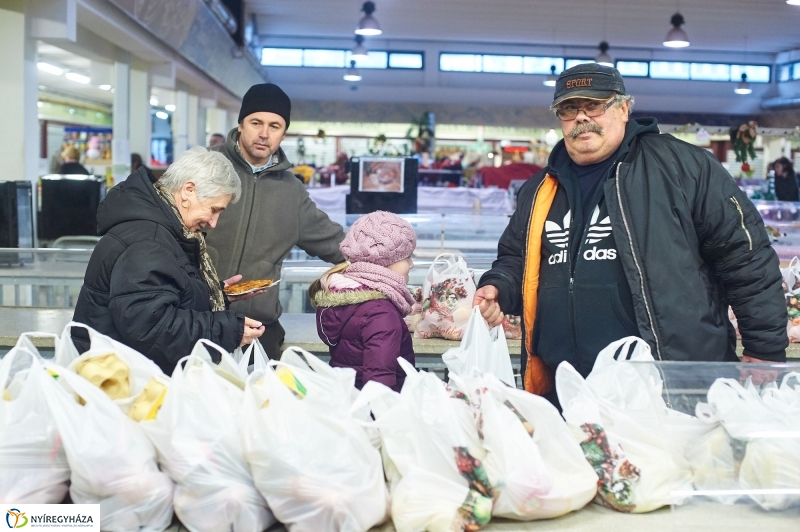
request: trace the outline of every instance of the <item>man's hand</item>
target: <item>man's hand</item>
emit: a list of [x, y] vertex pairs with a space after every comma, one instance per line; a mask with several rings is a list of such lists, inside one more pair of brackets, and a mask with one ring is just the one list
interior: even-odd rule
[[244, 331], [240, 346], [244, 346], [250, 344], [262, 335], [265, 329], [261, 322], [245, 317], [245, 324]]
[[[741, 369], [741, 377], [744, 381], [750, 376], [754, 385], [758, 386], [776, 381], [780, 374], [780, 370], [762, 369]], [[756, 358], [746, 355], [742, 356], [741, 362], [755, 364], [768, 364], [773, 362]]]
[[475, 294], [473, 301], [473, 307], [478, 306], [484, 319], [493, 327], [501, 324], [504, 316], [497, 301], [499, 294], [497, 287], [489, 284], [478, 289]]
[[[234, 295], [226, 294], [229, 301], [233, 302], [238, 301], [245, 300], [256, 296], [266, 292], [267, 288], [263, 288], [265, 289], [258, 290], [244, 294], [238, 295]], [[239, 282], [242, 278], [242, 274], [238, 274], [222, 282], [225, 289], [230, 286]]]

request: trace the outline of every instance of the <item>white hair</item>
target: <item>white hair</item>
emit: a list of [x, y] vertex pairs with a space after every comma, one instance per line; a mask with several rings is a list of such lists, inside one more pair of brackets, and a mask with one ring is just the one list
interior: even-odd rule
[[614, 99], [614, 103], [618, 106], [622, 106], [625, 101], [629, 102], [628, 111], [628, 116], [631, 115], [635, 100], [633, 96], [629, 95], [616, 95]]
[[196, 146], [180, 155], [177, 160], [170, 165], [159, 180], [167, 190], [173, 193], [177, 193], [187, 181], [193, 181], [196, 185], [196, 193], [199, 199], [215, 198], [230, 194], [232, 203], [237, 202], [241, 194], [241, 182], [230, 161], [221, 152], [211, 151], [201, 146]]

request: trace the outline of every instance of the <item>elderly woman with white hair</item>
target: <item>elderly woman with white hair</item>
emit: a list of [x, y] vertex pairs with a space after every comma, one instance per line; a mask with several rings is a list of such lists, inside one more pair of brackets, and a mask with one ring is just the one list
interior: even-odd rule
[[[141, 352], [170, 375], [179, 360], [190, 353], [196, 341], [204, 337], [229, 351], [256, 340], [264, 330], [261, 323], [230, 311], [223, 287], [239, 280], [238, 276], [221, 283], [207, 253], [202, 229], [215, 226], [219, 216], [229, 203], [237, 201], [241, 193], [241, 183], [231, 164], [222, 154], [195, 147], [179, 157], [158, 181], [145, 166], [132, 173], [128, 179], [110, 190], [97, 212], [98, 232], [102, 237], [92, 253], [75, 310], [74, 319]], [[89, 348], [88, 337], [83, 329], [73, 329], [73, 340], [81, 352]]]

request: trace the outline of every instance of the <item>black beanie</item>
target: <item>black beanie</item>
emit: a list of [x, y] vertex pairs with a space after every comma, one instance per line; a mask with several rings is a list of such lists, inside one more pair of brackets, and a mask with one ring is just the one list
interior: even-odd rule
[[285, 119], [287, 130], [290, 122], [291, 103], [289, 98], [283, 90], [275, 84], [266, 83], [254, 85], [247, 91], [243, 99], [238, 119], [239, 124], [249, 115], [258, 112], [269, 112], [274, 113]]

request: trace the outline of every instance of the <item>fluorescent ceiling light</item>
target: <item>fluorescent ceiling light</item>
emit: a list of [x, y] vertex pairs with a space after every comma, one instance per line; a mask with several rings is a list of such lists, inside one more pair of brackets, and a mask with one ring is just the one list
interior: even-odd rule
[[77, 83], [86, 84], [90, 83], [91, 79], [87, 76], [82, 75], [74, 72], [67, 72], [65, 75], [66, 78]]
[[685, 23], [684, 17], [679, 13], [675, 13], [671, 18], [670, 22], [674, 26], [669, 31], [663, 43], [664, 46], [674, 48], [688, 47], [690, 44], [686, 33], [680, 26]]
[[162, 119], [162, 120], [166, 120], [170, 117], [169, 116], [166, 112], [162, 111], [158, 111], [157, 113], [156, 111], [156, 117]]
[[159, 103], [157, 99], [153, 96], [151, 96], [149, 102], [151, 106], [158, 106]]
[[64, 71], [60, 68], [45, 62], [38, 62], [37, 65], [38, 69], [51, 74], [56, 75], [61, 75]]
[[375, 10], [375, 4], [371, 1], [366, 1], [361, 8], [365, 15], [359, 22], [355, 33], [358, 35], [371, 36], [382, 35], [382, 30], [378, 22], [372, 15]]
[[800, 0], [786, 0], [786, 3], [790, 5], [793, 5], [800, 6]]
[[108, 84], [104, 84], [97, 87], [101, 90], [107, 91], [111, 90], [112, 86]]
[[44, 105], [43, 102], [39, 101], [37, 103], [37, 107], [41, 108]]
[[170, 112], [174, 112], [176, 110], [176, 106], [172, 104], [167, 104], [166, 106], [165, 104], [165, 109]]

